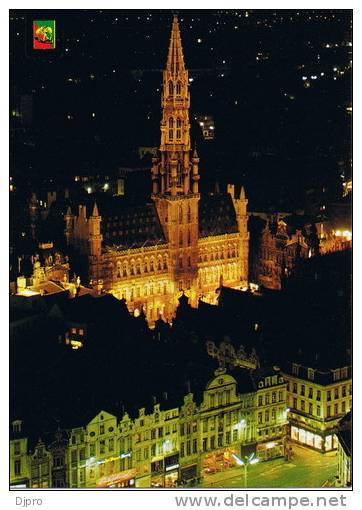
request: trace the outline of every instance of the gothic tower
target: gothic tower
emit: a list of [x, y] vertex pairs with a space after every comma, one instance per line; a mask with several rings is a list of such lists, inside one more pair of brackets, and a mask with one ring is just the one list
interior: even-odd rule
[[[163, 90], [161, 98], [162, 113], [161, 126], [161, 142], [157, 157], [153, 158], [152, 173], [152, 197], [156, 205], [159, 217], [169, 243], [170, 251], [172, 277], [180, 289], [191, 289], [197, 277], [198, 253], [198, 229], [199, 173], [198, 166], [199, 160], [196, 150], [191, 150], [189, 115], [190, 95], [188, 88], [188, 72], [185, 68], [180, 32], [177, 16], [174, 16], [166, 67], [163, 73]], [[191, 295], [191, 302], [196, 301], [196, 296]]]

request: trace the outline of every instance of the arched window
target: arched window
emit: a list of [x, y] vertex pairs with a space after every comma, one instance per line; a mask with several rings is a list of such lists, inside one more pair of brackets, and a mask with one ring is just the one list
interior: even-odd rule
[[182, 246], [183, 242], [182, 230], [181, 232], [180, 230], [179, 235], [179, 246]]
[[191, 208], [189, 204], [188, 206], [188, 213], [187, 218], [189, 224], [191, 221]]
[[180, 204], [179, 209], [179, 223], [182, 223], [183, 219], [183, 214], [182, 207]]
[[174, 92], [174, 86], [172, 81], [170, 81], [168, 85], [168, 89], [170, 97], [171, 96], [173, 96]]
[[177, 82], [176, 87], [176, 95], [178, 96], [182, 95], [181, 94], [182, 87], [180, 82]]
[[181, 119], [177, 118], [176, 125], [176, 139], [179, 140], [181, 139], [181, 127], [182, 123]]
[[168, 125], [169, 129], [169, 140], [172, 141], [173, 139], [173, 130], [174, 122], [172, 117], [170, 118], [169, 119]]
[[190, 228], [188, 231], [188, 245], [192, 244], [191, 243], [191, 237]]

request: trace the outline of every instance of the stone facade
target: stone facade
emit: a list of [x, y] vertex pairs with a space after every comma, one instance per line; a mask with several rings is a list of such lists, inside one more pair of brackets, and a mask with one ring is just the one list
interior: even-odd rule
[[283, 220], [279, 220], [276, 225], [274, 232], [268, 220], [261, 236], [261, 241], [259, 251], [257, 255], [255, 272], [258, 284], [270, 289], [281, 290], [283, 278], [288, 277], [294, 268], [298, 258], [308, 258], [310, 251], [306, 241], [301, 231], [297, 230], [294, 234], [288, 235], [287, 225]]
[[238, 288], [247, 284], [249, 239], [247, 224], [247, 201], [243, 187], [237, 194], [233, 185], [228, 186], [227, 193], [201, 196], [199, 192], [199, 159], [196, 149], [191, 147], [189, 114], [190, 98], [188, 87], [188, 72], [185, 68], [178, 19], [174, 17], [166, 68], [163, 73], [161, 141], [159, 149], [152, 159], [152, 194], [150, 203], [139, 205], [125, 205], [125, 199], [113, 197], [104, 204], [80, 204], [77, 209], [69, 207], [65, 216], [65, 234], [67, 243], [82, 252], [88, 259], [89, 279], [96, 289], [113, 293], [118, 298], [125, 298], [130, 311], [143, 309], [151, 324], [160, 317], [172, 319], [181, 290], [185, 290], [193, 306], [197, 306], [199, 297], [214, 303], [216, 296], [215, 291], [222, 280], [225, 285]]
[[[68, 487], [74, 488], [119, 487], [172, 487], [189, 485], [195, 483], [207, 474], [236, 466], [234, 456], [254, 452], [261, 461], [283, 456], [286, 430], [286, 384], [281, 373], [275, 369], [236, 369], [232, 375], [219, 367], [199, 397], [188, 391], [180, 404], [172, 402], [167, 395], [147, 408], [140, 408], [137, 415], [131, 418], [125, 411], [121, 418], [102, 410], [87, 424], [68, 431], [66, 446], [58, 438], [56, 449], [52, 443], [48, 448], [40, 441], [32, 453], [24, 451], [23, 467], [28, 469], [20, 474], [29, 476], [30, 464], [33, 478], [27, 481], [28, 486], [60, 486], [60, 480]], [[11, 466], [20, 454], [14, 451], [15, 443], [11, 441]], [[11, 483], [18, 482], [18, 477], [11, 471]], [[60, 473], [56, 473], [55, 466], [59, 467]], [[60, 455], [62, 460], [55, 461]]]
[[317, 369], [291, 362], [283, 374], [288, 384], [288, 419], [290, 426], [290, 436], [291, 440], [322, 452], [333, 450], [337, 449], [337, 434], [339, 421], [352, 409], [352, 394], [351, 367], [347, 365], [333, 369]]

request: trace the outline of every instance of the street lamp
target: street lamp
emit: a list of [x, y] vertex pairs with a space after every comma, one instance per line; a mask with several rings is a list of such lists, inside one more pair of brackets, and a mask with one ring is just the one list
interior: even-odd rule
[[256, 457], [254, 452], [249, 456], [244, 456], [242, 460], [239, 456], [235, 455], [237, 454], [232, 454], [232, 455], [236, 461], [237, 465], [244, 466], [244, 487], [247, 488], [247, 469], [248, 465], [250, 465], [255, 464], [259, 462], [259, 458]]

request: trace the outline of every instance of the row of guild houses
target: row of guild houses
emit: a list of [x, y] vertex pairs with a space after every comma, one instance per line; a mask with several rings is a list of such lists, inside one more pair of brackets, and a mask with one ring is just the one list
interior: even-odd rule
[[235, 455], [240, 456], [254, 454], [262, 461], [285, 455], [286, 429], [286, 382], [277, 368], [248, 370], [240, 369], [232, 375], [219, 367], [199, 398], [190, 392], [185, 395], [181, 405], [166, 394], [148, 408], [142, 408], [132, 417], [125, 411], [121, 418], [103, 410], [86, 424], [60, 433], [47, 443], [41, 439], [31, 444], [20, 420], [13, 421], [10, 445], [10, 482], [12, 487], [69, 487], [73, 488], [142, 487], [173, 487], [194, 484], [216, 472], [235, 466]]

